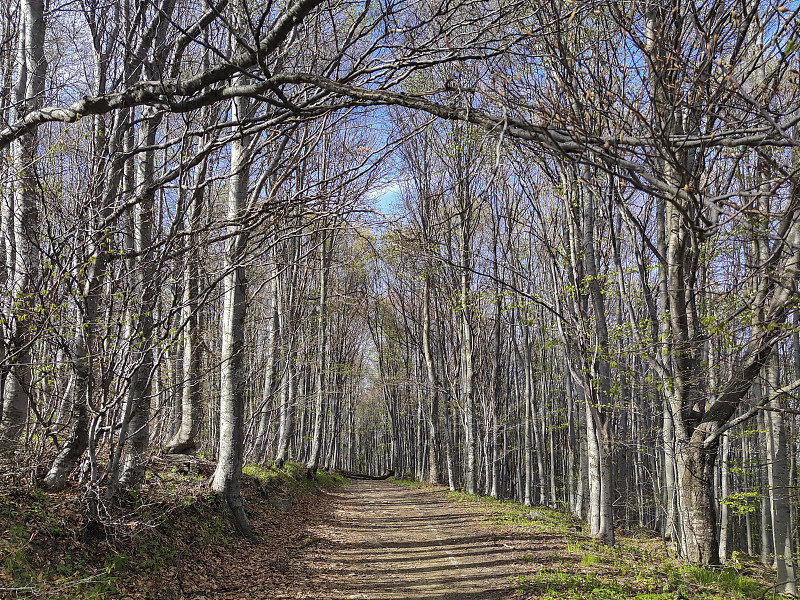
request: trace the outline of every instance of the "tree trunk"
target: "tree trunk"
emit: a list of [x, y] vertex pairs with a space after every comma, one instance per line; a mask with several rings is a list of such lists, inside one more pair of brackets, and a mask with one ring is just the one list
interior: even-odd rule
[[[772, 520], [773, 545], [777, 575], [776, 592], [796, 596], [795, 571], [792, 544], [792, 525], [790, 517], [791, 491], [788, 463], [787, 434], [779, 396], [773, 396], [768, 405], [767, 421], [769, 438], [770, 459], [768, 463], [769, 492]], [[771, 395], [779, 388], [779, 377], [777, 356], [773, 354], [765, 368], [767, 385]]]
[[673, 420], [670, 403], [664, 400], [663, 405], [663, 419], [662, 434], [664, 457], [664, 522], [662, 534], [665, 540], [671, 541], [677, 546], [680, 538], [678, 534], [676, 517], [675, 460], [675, 437]]
[[[231, 224], [225, 253], [224, 302], [222, 320], [222, 335], [220, 379], [221, 384], [220, 402], [219, 454], [215, 471], [210, 486], [221, 498], [238, 533], [249, 538], [254, 537], [241, 500], [241, 477], [243, 465], [244, 417], [246, 378], [244, 359], [244, 334], [246, 310], [246, 274], [244, 264], [248, 235], [236, 225], [246, 204], [248, 193], [250, 163], [249, 138], [245, 136], [232, 142], [227, 214]], [[235, 117], [243, 121], [249, 114], [251, 102], [243, 97], [234, 101]]]
[[720, 491], [721, 495], [720, 502], [720, 533], [719, 556], [722, 563], [726, 562], [728, 553], [729, 529], [729, 513], [727, 501], [730, 492], [729, 487], [730, 472], [728, 464], [730, 451], [730, 442], [728, 434], [724, 433], [722, 439], [722, 453], [720, 469]]
[[280, 316], [280, 330], [282, 341], [286, 354], [284, 370], [285, 374], [282, 379], [281, 396], [279, 415], [279, 431], [275, 462], [278, 467], [283, 466], [289, 455], [289, 447], [294, 430], [296, 393], [296, 374], [295, 363], [297, 354], [295, 336], [293, 329], [295, 325], [294, 320], [295, 285], [299, 267], [300, 245], [297, 239], [294, 235], [288, 242], [288, 251], [291, 267], [283, 275], [290, 280], [282, 288], [280, 298], [281, 305]]
[[431, 275], [426, 271], [423, 286], [423, 323], [422, 340], [428, 386], [428, 395], [430, 399], [430, 406], [428, 428], [428, 449], [429, 453], [428, 466], [428, 482], [435, 485], [439, 483], [438, 455], [439, 451], [439, 384], [436, 372], [431, 342], [431, 318], [430, 299]]
[[526, 506], [532, 505], [533, 488], [532, 481], [533, 477], [532, 460], [532, 448], [531, 423], [532, 415], [531, 402], [533, 381], [531, 369], [529, 365], [529, 343], [527, 326], [523, 326], [523, 343], [525, 350], [523, 357], [524, 363], [521, 368], [525, 378], [524, 393], [524, 435], [522, 448], [524, 464], [523, 501]]
[[680, 505], [682, 510], [681, 525], [686, 542], [685, 553], [687, 559], [697, 564], [716, 565], [720, 564], [713, 490], [714, 465], [717, 451], [716, 446], [709, 448], [703, 447], [703, 435], [695, 435], [692, 439], [685, 441], [679, 440], [677, 447], [676, 463], [681, 500]]
[[[127, 439], [119, 438], [125, 445], [120, 484], [135, 488], [144, 478], [149, 440], [150, 411], [152, 396], [153, 354], [153, 313], [158, 295], [155, 291], [155, 267], [152, 247], [155, 204], [154, 192], [146, 191], [139, 204], [134, 207], [132, 236], [135, 256], [133, 271], [131, 275], [133, 289], [140, 299], [134, 306], [135, 323], [130, 326], [133, 368], [128, 394], [126, 412], [129, 416]], [[137, 166], [137, 186], [145, 191], [154, 179], [155, 154], [152, 150], [140, 154]], [[157, 131], [163, 117], [159, 113], [145, 118], [140, 126], [139, 145], [149, 148], [155, 145]]]
[[318, 340], [317, 350], [318, 354], [317, 361], [317, 383], [314, 424], [312, 438], [312, 446], [309, 460], [306, 466], [309, 479], [314, 477], [318, 466], [322, 440], [321, 441], [323, 413], [325, 404], [325, 391], [327, 339], [327, 294], [329, 261], [331, 249], [331, 244], [325, 223], [323, 223], [323, 237], [320, 250], [321, 254], [320, 261], [320, 295], [319, 295], [317, 332]]
[[277, 253], [273, 261], [270, 284], [271, 296], [270, 319], [270, 328], [268, 336], [268, 354], [261, 406], [261, 411], [257, 433], [255, 456], [258, 461], [264, 460], [268, 450], [268, 433], [270, 429], [270, 424], [274, 414], [273, 409], [267, 407], [270, 402], [275, 405], [274, 398], [278, 390], [279, 380], [279, 367], [280, 359], [279, 336], [280, 321], [279, 314], [279, 295], [277, 259]]
[[[471, 213], [471, 200], [464, 198], [461, 209], [460, 226], [460, 248], [461, 264], [460, 287], [460, 319], [462, 332], [461, 347], [461, 386], [462, 398], [465, 414], [465, 442], [466, 448], [465, 483], [465, 491], [470, 494], [476, 494], [476, 429], [474, 387], [473, 348], [473, 333], [470, 318], [471, 311], [470, 306], [470, 271], [471, 265], [470, 258], [472, 251], [470, 239], [470, 230], [472, 226]], [[462, 194], [469, 193], [462, 190]]]
[[[5, 267], [10, 271], [11, 291], [6, 319], [10, 330], [5, 349], [5, 359], [11, 365], [4, 381], [2, 415], [0, 422], [0, 454], [10, 454], [17, 446], [29, 413], [31, 376], [32, 311], [40, 264], [38, 237], [39, 220], [37, 163], [38, 159], [38, 132], [34, 127], [12, 144], [12, 161], [15, 181], [10, 210], [4, 210], [4, 228], [11, 237], [5, 240], [9, 247], [9, 258]], [[21, 5], [21, 27], [16, 81], [13, 92], [17, 117], [22, 118], [27, 111], [41, 107], [46, 69], [44, 54], [45, 25], [43, 0], [22, 0]]]
[[189, 451], [196, 447], [202, 418], [201, 375], [202, 358], [201, 347], [201, 335], [198, 312], [199, 306], [199, 238], [203, 200], [203, 184], [205, 180], [207, 161], [203, 160], [195, 169], [193, 180], [193, 191], [189, 201], [186, 218], [189, 232], [185, 254], [183, 301], [181, 316], [183, 323], [183, 380], [181, 386], [181, 420], [178, 430], [165, 446], [166, 453], [181, 453]]

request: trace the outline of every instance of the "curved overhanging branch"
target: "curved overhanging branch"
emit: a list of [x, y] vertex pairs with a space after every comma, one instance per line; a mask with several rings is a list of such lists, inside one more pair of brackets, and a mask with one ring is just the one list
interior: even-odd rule
[[0, 131], [0, 148], [6, 147], [13, 141], [39, 125], [50, 122], [74, 123], [85, 116], [106, 114], [120, 109], [149, 105], [176, 112], [172, 107], [174, 98], [190, 98], [231, 77], [236, 74], [258, 65], [263, 57], [274, 53], [287, 38], [294, 27], [302, 21], [315, 7], [322, 4], [323, 0], [296, 0], [278, 18], [258, 45], [258, 52], [241, 51], [227, 62], [187, 79], [177, 78], [137, 82], [119, 92], [83, 98], [65, 107], [46, 107], [29, 112], [21, 119]]
[[[48, 107], [33, 111], [17, 122], [0, 131], [0, 147], [4, 147], [37, 125], [49, 122], [75, 122], [84, 116], [104, 114], [120, 109], [146, 105], [156, 106], [174, 113], [185, 113], [219, 102], [242, 96], [259, 96], [282, 86], [305, 84], [364, 105], [400, 106], [424, 112], [439, 118], [472, 123], [487, 131], [503, 131], [505, 136], [533, 143], [567, 156], [592, 154], [640, 177], [656, 191], [674, 199], [690, 192], [670, 185], [654, 175], [642, 164], [623, 157], [618, 150], [654, 148], [664, 143], [658, 138], [634, 136], [596, 136], [562, 128], [534, 124], [506, 115], [500, 116], [475, 108], [451, 105], [433, 101], [422, 94], [408, 94], [383, 88], [368, 88], [310, 73], [281, 73], [252, 84], [236, 86], [212, 87], [238, 72], [257, 65], [257, 58], [249, 53], [239, 55], [227, 63], [186, 80], [176, 79], [138, 82], [120, 92], [84, 98], [66, 107]], [[799, 145], [796, 139], [775, 134], [774, 129], [762, 127], [748, 130], [697, 136], [680, 136], [671, 142], [684, 148], [709, 147], [787, 147]], [[259, 45], [261, 54], [273, 53], [291, 30], [320, 0], [300, 0], [281, 17]], [[800, 120], [797, 115], [787, 127]]]

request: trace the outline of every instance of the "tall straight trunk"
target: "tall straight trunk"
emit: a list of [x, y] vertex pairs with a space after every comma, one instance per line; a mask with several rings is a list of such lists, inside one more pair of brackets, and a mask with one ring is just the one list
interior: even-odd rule
[[[149, 437], [150, 412], [152, 395], [153, 355], [153, 314], [157, 296], [154, 279], [155, 269], [152, 247], [155, 206], [155, 194], [149, 191], [144, 193], [138, 205], [134, 207], [132, 236], [135, 258], [131, 280], [133, 289], [140, 299], [133, 309], [135, 313], [135, 325], [131, 326], [132, 361], [134, 366], [128, 391], [126, 414], [129, 418], [127, 429], [128, 437], [119, 441], [125, 445], [120, 482], [129, 487], [137, 486], [144, 478]], [[155, 151], [146, 151], [141, 154], [137, 163], [137, 188], [146, 189], [153, 182], [155, 167]], [[155, 145], [157, 131], [162, 119], [162, 114], [147, 115], [140, 126], [139, 146], [150, 148]]]
[[292, 237], [288, 243], [288, 255], [291, 266], [284, 274], [284, 278], [288, 279], [282, 287], [280, 297], [281, 306], [280, 313], [280, 332], [286, 356], [284, 368], [285, 374], [282, 379], [280, 408], [279, 413], [279, 429], [275, 463], [279, 467], [283, 465], [288, 458], [290, 442], [294, 432], [296, 393], [296, 374], [295, 361], [297, 356], [296, 341], [293, 329], [295, 325], [294, 308], [296, 285], [299, 268], [300, 245], [296, 237]]
[[[13, 187], [11, 183], [11, 175], [12, 169], [10, 148], [3, 148], [0, 153], [0, 289], [6, 289], [13, 263], [13, 244], [10, 240], [13, 233]], [[13, 104], [16, 100], [11, 93], [13, 77], [16, 67], [16, 52], [7, 51], [0, 55], [0, 84], [2, 91], [0, 95], [0, 117], [5, 122], [11, 122]], [[15, 22], [9, 13], [3, 21], [3, 28], [0, 34], [10, 49], [19, 45], [17, 39], [21, 28], [19, 22]], [[3, 389], [7, 372], [6, 363], [6, 336], [0, 332], [0, 370], [0, 421], [3, 413]], [[6, 315], [10, 306], [7, 299], [1, 299], [0, 309]], [[59, 410], [59, 416], [64, 413]]]
[[596, 426], [591, 409], [591, 402], [587, 399], [585, 405], [585, 419], [587, 443], [588, 499], [588, 522], [590, 534], [594, 536], [600, 535], [601, 527], [601, 482], [599, 448]]
[[445, 394], [443, 410], [444, 418], [444, 424], [445, 460], [445, 464], [448, 480], [448, 484], [450, 491], [456, 491], [456, 477], [454, 465], [453, 446], [454, 435], [453, 430], [452, 408], [449, 394]]
[[[14, 188], [8, 209], [4, 208], [4, 233], [9, 236], [5, 241], [9, 250], [6, 267], [10, 274], [11, 286], [5, 318], [11, 331], [5, 344], [5, 359], [11, 366], [5, 376], [0, 424], [0, 454], [9, 454], [15, 449], [27, 420], [30, 405], [32, 324], [28, 313], [32, 312], [40, 265], [38, 234], [39, 223], [37, 162], [38, 158], [38, 130], [33, 128], [12, 143], [12, 157]], [[21, 0], [21, 32], [19, 39], [17, 79], [12, 91], [18, 120], [28, 111], [41, 107], [46, 69], [44, 54], [45, 25], [43, 0]]]
[[574, 420], [575, 414], [575, 408], [574, 393], [571, 376], [568, 373], [565, 378], [567, 395], [567, 442], [566, 483], [568, 496], [569, 508], [572, 513], [578, 516], [582, 516], [578, 504], [578, 497], [582, 494], [582, 490], [576, 489], [575, 466], [575, 453], [576, 445], [575, 424]]
[[720, 516], [720, 549], [719, 551], [720, 559], [723, 563], [726, 561], [728, 553], [729, 529], [729, 514], [728, 505], [726, 501], [729, 495], [730, 477], [729, 463], [730, 447], [730, 440], [728, 434], [724, 433], [722, 440], [722, 452], [720, 470], [720, 491], [721, 495]]
[[[531, 410], [531, 421], [536, 458], [538, 489], [538, 501], [541, 506], [546, 504], [546, 495], [547, 487], [545, 481], [545, 472], [544, 461], [545, 457], [543, 437], [538, 416], [537, 396], [536, 392], [537, 388], [537, 382], [534, 376], [533, 363], [527, 365], [531, 372], [531, 396], [530, 400]], [[528, 359], [530, 360], [532, 354], [528, 351]]]
[[265, 370], [265, 379], [262, 393], [261, 408], [255, 446], [255, 453], [257, 461], [262, 461], [266, 456], [268, 449], [268, 435], [274, 411], [268, 408], [268, 404], [274, 403], [274, 398], [278, 390], [279, 383], [279, 365], [280, 361], [279, 334], [280, 323], [279, 312], [279, 295], [277, 257], [276, 255], [272, 263], [270, 286], [271, 295], [270, 318], [270, 326], [267, 344], [269, 353]]
[[[153, 247], [156, 212], [155, 191], [153, 187], [156, 167], [154, 145], [165, 113], [160, 109], [146, 107], [142, 109], [138, 140], [139, 146], [147, 149], [138, 155], [136, 163], [136, 182], [139, 199], [133, 210], [133, 229], [132, 234], [134, 256], [130, 262], [134, 266], [130, 275], [133, 293], [141, 297], [132, 309], [137, 314], [128, 316], [136, 321], [129, 329], [133, 369], [128, 390], [126, 416], [129, 420], [126, 428], [127, 438], [120, 436], [120, 442], [125, 444], [120, 481], [125, 486], [137, 486], [144, 479], [147, 457], [152, 394], [152, 380], [154, 371], [153, 356], [154, 316], [159, 295]], [[165, 0], [156, 12], [143, 37], [144, 48], [142, 54], [147, 56], [148, 67], [156, 79], [164, 75], [167, 50], [166, 33], [175, 5], [175, 0]], [[113, 490], [113, 482], [108, 491]]]
[[[121, 418], [117, 415], [111, 416], [115, 421], [119, 431], [115, 440], [113, 435], [109, 437], [109, 452], [110, 458], [104, 478], [108, 480], [105, 495], [107, 500], [112, 500], [119, 478], [119, 468], [127, 434], [131, 410], [131, 404], [125, 400]], [[134, 271], [132, 228], [130, 224], [130, 211], [125, 215], [122, 242], [122, 247], [127, 257], [124, 262], [126, 274]], [[122, 198], [130, 197], [135, 193], [136, 181], [136, 167], [135, 160], [126, 160], [122, 173]], [[135, 146], [135, 133], [133, 127], [126, 126], [123, 132], [123, 149], [126, 154], [133, 155]], [[97, 440], [90, 435], [88, 454], [90, 462], [94, 465], [96, 461]], [[124, 339], [131, 339], [133, 332], [133, 325], [132, 320], [126, 313], [123, 334]], [[123, 22], [130, 19], [129, 5], [123, 4]], [[94, 415], [89, 431], [96, 431], [99, 422], [98, 415]], [[92, 467], [92, 482], [96, 481], [96, 468]], [[109, 306], [106, 318], [110, 318], [111, 312], [111, 306]], [[107, 292], [111, 284], [107, 282]], [[131, 119], [135, 113], [131, 110]]]
[[487, 452], [487, 461], [490, 461], [490, 495], [495, 498], [499, 497], [500, 492], [498, 478], [499, 480], [500, 452], [499, 448], [500, 426], [499, 421], [502, 387], [501, 350], [501, 322], [503, 307], [503, 297], [501, 293], [498, 252], [499, 223], [497, 218], [493, 221], [492, 252], [492, 265], [495, 288], [493, 331], [492, 376], [492, 389], [490, 410], [491, 428], [491, 433], [487, 432], [487, 436], [490, 436], [490, 448]]
[[423, 396], [422, 391], [418, 386], [417, 390], [416, 409], [416, 419], [412, 427], [414, 431], [414, 445], [413, 450], [414, 454], [415, 480], [422, 481], [424, 472], [424, 460], [423, 456], [425, 452], [425, 421], [423, 405]]
[[294, 358], [293, 350], [290, 349], [290, 353], [287, 358], [285, 370], [285, 375], [282, 379], [281, 394], [279, 417], [279, 425], [278, 442], [276, 451], [275, 464], [280, 467], [285, 463], [289, 456], [289, 448], [294, 429], [295, 415], [296, 387], [296, 376], [293, 362]]
[[528, 506], [532, 505], [533, 488], [532, 481], [533, 477], [532, 460], [532, 447], [531, 424], [532, 415], [531, 404], [533, 382], [531, 369], [529, 367], [529, 343], [527, 326], [523, 326], [523, 338], [522, 342], [525, 349], [522, 368], [522, 372], [524, 375], [524, 395], [523, 399], [524, 405], [524, 435], [522, 448], [524, 465], [523, 500], [524, 504]]
[[[576, 513], [581, 516], [586, 515], [587, 523], [592, 523], [591, 503], [590, 499], [591, 495], [591, 481], [589, 461], [589, 442], [588, 429], [583, 421], [585, 418], [585, 410], [581, 411], [576, 408], [577, 412], [580, 438], [579, 447], [579, 477], [578, 485], [579, 493], [576, 502]], [[584, 415], [582, 421], [580, 414]]]
[[[246, 386], [246, 374], [244, 358], [246, 303], [246, 273], [244, 265], [248, 236], [247, 232], [240, 230], [237, 224], [246, 206], [248, 195], [250, 165], [249, 136], [243, 136], [231, 143], [229, 190], [227, 202], [227, 216], [230, 222], [225, 251], [223, 289], [222, 337], [220, 361], [220, 406], [219, 451], [216, 468], [211, 481], [211, 487], [221, 498], [238, 533], [249, 538], [254, 537], [241, 500], [241, 475], [243, 466], [244, 414]], [[251, 108], [249, 99], [241, 98], [234, 101], [234, 117], [242, 121], [249, 116]]]
[[198, 256], [203, 197], [203, 184], [205, 180], [207, 161], [203, 160], [196, 168], [193, 177], [193, 190], [189, 200], [186, 218], [188, 225], [187, 247], [185, 251], [185, 263], [183, 277], [183, 301], [181, 311], [183, 326], [182, 352], [183, 378], [181, 385], [181, 420], [177, 431], [164, 447], [167, 453], [181, 453], [189, 451], [196, 447], [202, 416], [201, 379], [202, 353], [201, 335], [198, 311], [199, 307], [199, 260]]
[[549, 492], [549, 500], [548, 504], [555, 509], [558, 499], [557, 500], [556, 480], [556, 456], [554, 434], [554, 429], [550, 421], [552, 417], [552, 412], [549, 419], [548, 417], [546, 429], [548, 435], [549, 455], [549, 483], [550, 487]]
[[431, 335], [431, 309], [430, 305], [431, 283], [431, 275], [426, 271], [423, 286], [423, 323], [422, 340], [428, 386], [428, 395], [430, 399], [430, 409], [428, 415], [428, 449], [429, 453], [428, 464], [428, 482], [432, 484], [439, 484], [438, 456], [440, 443], [439, 438], [440, 433], [439, 422], [439, 383], [436, 372], [434, 358], [432, 354]]
[[327, 302], [328, 274], [331, 249], [331, 242], [325, 223], [322, 224], [323, 236], [320, 252], [320, 291], [318, 308], [317, 337], [318, 342], [317, 347], [317, 374], [315, 412], [312, 440], [312, 446], [309, 459], [306, 465], [308, 478], [313, 478], [317, 470], [322, 441], [321, 437], [323, 414], [325, 403], [325, 399], [327, 336]]
[[676, 518], [676, 495], [675, 480], [676, 476], [675, 449], [675, 440], [674, 425], [670, 403], [665, 399], [663, 403], [663, 419], [662, 432], [664, 464], [664, 524], [662, 534], [664, 538], [678, 544], [679, 537], [677, 528], [678, 524]]
[[[591, 400], [587, 417], [587, 425], [593, 428], [597, 445], [597, 472], [599, 476], [599, 527], [595, 537], [604, 544], [614, 545], [613, 504], [613, 450], [610, 413], [612, 403], [611, 390], [610, 348], [604, 294], [600, 286], [600, 277], [597, 266], [595, 238], [596, 207], [594, 192], [582, 189], [582, 245], [585, 276], [594, 315], [594, 330], [601, 355], [591, 364], [592, 378], [584, 384], [590, 392], [587, 397]], [[589, 178], [589, 172], [585, 170], [583, 178]], [[599, 385], [595, 385], [594, 380], [599, 381]]]
[[[476, 493], [476, 427], [474, 385], [473, 350], [473, 336], [472, 325], [470, 321], [470, 286], [471, 278], [470, 274], [471, 262], [470, 258], [472, 251], [470, 239], [470, 230], [472, 226], [471, 214], [472, 208], [469, 199], [462, 199], [460, 219], [460, 241], [459, 245], [461, 261], [460, 284], [460, 310], [461, 342], [460, 346], [461, 386], [462, 401], [465, 413], [465, 435], [466, 457], [464, 486], [467, 493], [472, 494]], [[462, 194], [469, 193], [462, 190]]]
[[[759, 487], [761, 491], [760, 506], [759, 538], [760, 542], [760, 559], [763, 565], [772, 566], [773, 562], [773, 538], [771, 514], [771, 507], [769, 489], [768, 464], [771, 456], [768, 450], [768, 438], [769, 434], [768, 421], [766, 414], [762, 411], [758, 416], [758, 429], [757, 442], [759, 469]], [[754, 401], [759, 401], [762, 393], [760, 381], [753, 384]]]
[[768, 404], [767, 429], [769, 454], [768, 471], [774, 555], [777, 574], [777, 592], [795, 596], [796, 590], [795, 571], [792, 544], [792, 525], [790, 517], [791, 491], [789, 472], [787, 435], [779, 396], [773, 394], [779, 387], [779, 379], [777, 355], [773, 354], [765, 367], [766, 379], [772, 398]]

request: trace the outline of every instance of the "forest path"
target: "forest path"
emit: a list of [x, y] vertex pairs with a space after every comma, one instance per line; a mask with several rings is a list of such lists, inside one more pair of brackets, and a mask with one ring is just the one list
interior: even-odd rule
[[514, 573], [512, 552], [494, 537], [489, 527], [478, 524], [474, 512], [447, 501], [431, 490], [417, 489], [386, 481], [353, 481], [349, 486], [325, 494], [332, 499], [332, 510], [326, 522], [312, 529], [315, 548], [306, 557], [310, 567], [323, 579], [327, 598], [375, 600], [415, 600], [433, 598], [449, 600], [494, 600], [513, 597], [509, 577]]

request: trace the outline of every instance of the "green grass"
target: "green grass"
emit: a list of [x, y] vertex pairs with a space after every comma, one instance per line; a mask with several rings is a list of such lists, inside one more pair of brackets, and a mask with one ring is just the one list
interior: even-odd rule
[[[694, 600], [743, 600], [760, 599], [764, 597], [765, 585], [747, 577], [740, 576], [732, 569], [712, 569], [685, 565], [677, 568], [670, 568], [666, 577], [654, 577], [653, 570], [645, 565], [629, 565], [629, 572], [639, 573], [635, 577], [621, 576], [609, 569], [600, 569], [575, 571], [561, 566], [538, 568], [532, 574], [515, 576], [511, 582], [517, 595], [542, 600], [585, 600], [673, 600], [677, 598], [690, 598]], [[589, 553], [590, 560], [581, 560], [581, 566], [598, 566], [597, 556]], [[530, 563], [524, 556], [523, 562]]]
[[[673, 600], [677, 598], [696, 600], [761, 600], [770, 583], [764, 578], [746, 576], [744, 572], [764, 574], [751, 558], [753, 569], [713, 568], [697, 567], [667, 556], [659, 540], [651, 537], [618, 535], [616, 544], [611, 547], [600, 544], [585, 534], [584, 524], [567, 512], [540, 506], [529, 507], [509, 500], [501, 500], [456, 492], [444, 492], [451, 502], [475, 504], [483, 521], [509, 535], [516, 531], [527, 535], [535, 546], [548, 539], [558, 539], [565, 545], [546, 557], [547, 564], [539, 564], [542, 555], [524, 553], [519, 556], [521, 574], [512, 579], [512, 587], [520, 597], [541, 600]], [[742, 556], [738, 555], [734, 561], [740, 568]]]
[[248, 464], [243, 469], [243, 475], [256, 483], [264, 492], [270, 492], [288, 494], [309, 493], [318, 488], [328, 488], [346, 485], [347, 481], [344, 477], [336, 473], [317, 469], [314, 479], [309, 479], [306, 475], [306, 467], [303, 463], [287, 462], [281, 469], [270, 464], [264, 465]]
[[446, 495], [451, 501], [475, 503], [482, 505], [488, 508], [494, 522], [499, 525], [506, 525], [533, 528], [537, 530], [563, 534], [576, 531], [582, 528], [582, 523], [572, 515], [566, 512], [539, 505], [531, 507], [506, 499], [500, 499], [469, 494], [459, 491], [447, 491]]
[[419, 488], [423, 487], [424, 483], [414, 480], [410, 479], [396, 478], [390, 478], [390, 480], [400, 484], [407, 487], [414, 488]]
[[714, 594], [724, 590], [730, 598], [762, 598], [766, 589], [765, 584], [748, 577], [740, 575], [733, 567], [721, 568], [713, 568], [691, 565], [672, 566], [668, 565], [666, 571], [670, 586], [679, 590], [684, 589], [703, 594]]

